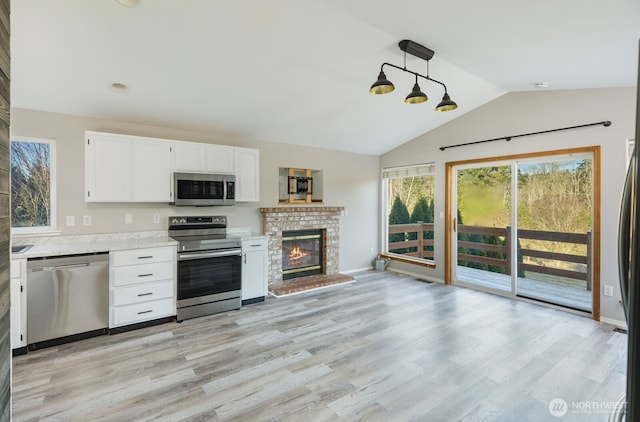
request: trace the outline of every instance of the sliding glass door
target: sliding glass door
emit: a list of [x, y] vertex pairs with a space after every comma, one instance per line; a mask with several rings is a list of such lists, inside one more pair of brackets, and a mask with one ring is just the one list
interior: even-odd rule
[[452, 179], [450, 183], [451, 255], [451, 279], [453, 283], [510, 296], [519, 296], [591, 313], [593, 309], [593, 273], [594, 161], [592, 152], [576, 152], [506, 160], [453, 164], [448, 173]]
[[576, 154], [569, 156], [562, 156], [518, 162], [517, 227], [517, 295], [590, 312], [592, 309], [592, 282], [591, 277], [593, 202], [593, 161], [590, 154]]
[[460, 166], [456, 171], [456, 198], [457, 212], [454, 220], [457, 245], [455, 252], [456, 256], [455, 279], [459, 284], [468, 284], [484, 289], [512, 292], [511, 269], [508, 263], [509, 249], [507, 243], [507, 233], [511, 225], [511, 211], [512, 195], [511, 182], [512, 166], [504, 163], [493, 163], [489, 165]]

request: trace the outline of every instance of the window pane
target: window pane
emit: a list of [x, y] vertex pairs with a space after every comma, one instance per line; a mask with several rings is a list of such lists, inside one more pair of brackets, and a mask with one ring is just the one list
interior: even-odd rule
[[11, 141], [11, 217], [12, 227], [51, 227], [51, 145], [45, 142]]
[[433, 260], [434, 254], [433, 240], [434, 236], [434, 208], [433, 204], [434, 194], [434, 176], [428, 175], [387, 179], [389, 201], [387, 205], [388, 215], [388, 252], [418, 258]]

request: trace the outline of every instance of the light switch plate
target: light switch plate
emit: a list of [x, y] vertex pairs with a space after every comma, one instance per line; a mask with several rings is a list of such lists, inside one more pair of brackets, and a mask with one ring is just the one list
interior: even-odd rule
[[133, 218], [132, 214], [125, 214], [125, 224], [132, 224], [133, 222]]
[[610, 297], [613, 296], [613, 291], [612, 286], [608, 285], [604, 285], [604, 293], [603, 291], [604, 296]]
[[86, 226], [88, 226], [92, 224], [92, 220], [91, 215], [84, 215], [83, 218], [83, 224]]
[[66, 225], [69, 226], [75, 226], [75, 216], [66, 216]]

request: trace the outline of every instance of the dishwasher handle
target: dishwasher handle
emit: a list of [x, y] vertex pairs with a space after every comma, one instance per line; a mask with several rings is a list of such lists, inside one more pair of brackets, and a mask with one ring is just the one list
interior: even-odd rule
[[44, 267], [32, 268], [31, 270], [32, 272], [41, 271], [52, 271], [75, 268], [84, 267], [91, 265], [90, 263], [80, 263], [78, 264], [72, 264], [53, 266]]
[[85, 254], [58, 256], [29, 259], [27, 261], [27, 270], [32, 272], [39, 271], [51, 271], [86, 267], [99, 264], [108, 264], [108, 253], [97, 253], [95, 254]]

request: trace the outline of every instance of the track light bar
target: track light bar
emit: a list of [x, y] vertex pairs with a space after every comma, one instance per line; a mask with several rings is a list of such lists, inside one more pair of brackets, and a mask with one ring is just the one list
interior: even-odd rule
[[[444, 89], [444, 95], [442, 101], [436, 106], [435, 110], [440, 112], [453, 110], [457, 108], [457, 104], [450, 99], [446, 85], [442, 82], [429, 77], [428, 68], [429, 60], [435, 55], [434, 51], [410, 40], [403, 40], [398, 43], [400, 48], [404, 53], [404, 66], [400, 67], [386, 62], [381, 65], [380, 72], [376, 81], [370, 88], [370, 92], [374, 94], [387, 94], [395, 89], [394, 84], [387, 80], [383, 67], [388, 66], [414, 75], [416, 80], [412, 92], [405, 98], [405, 102], [412, 104], [418, 104], [427, 101], [427, 95], [421, 92], [418, 83], [418, 77], [441, 85]], [[406, 55], [407, 53], [427, 61], [427, 76], [410, 70], [406, 68]]]

